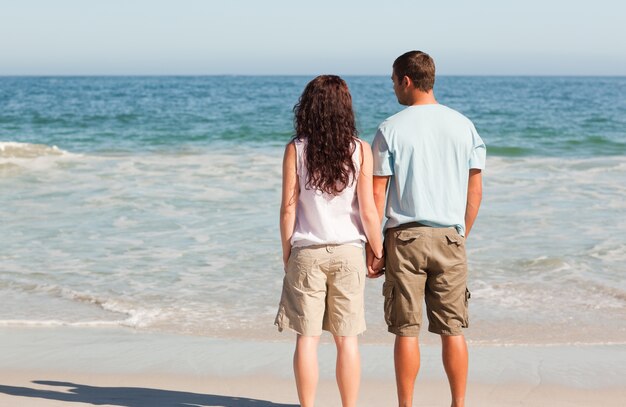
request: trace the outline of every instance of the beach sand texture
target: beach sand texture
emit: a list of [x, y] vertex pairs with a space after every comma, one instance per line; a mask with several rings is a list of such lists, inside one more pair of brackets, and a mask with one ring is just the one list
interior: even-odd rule
[[[297, 396], [291, 373], [292, 344], [287, 342], [251, 342], [187, 336], [150, 334], [107, 328], [66, 328], [0, 329], [0, 344], [3, 351], [0, 357], [0, 406], [79, 406], [96, 405], [133, 407], [146, 406], [164, 406], [285, 407], [297, 405]], [[626, 406], [626, 345], [567, 346], [478, 346], [471, 348], [470, 382], [468, 388], [468, 406]], [[396, 404], [391, 343], [362, 346], [363, 374], [359, 406], [392, 406]], [[437, 346], [423, 346], [422, 367], [416, 386], [415, 406], [449, 406], [449, 396]], [[317, 402], [319, 406], [340, 406], [340, 398], [333, 378], [334, 346], [326, 339], [320, 348], [320, 382]]]

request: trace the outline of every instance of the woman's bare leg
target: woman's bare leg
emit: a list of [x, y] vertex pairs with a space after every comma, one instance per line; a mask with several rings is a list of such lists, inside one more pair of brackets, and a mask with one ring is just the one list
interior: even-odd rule
[[297, 335], [296, 346], [294, 354], [293, 364], [296, 383], [299, 400], [302, 407], [313, 407], [314, 403], [319, 373], [317, 352], [320, 336], [307, 336]]
[[334, 336], [337, 349], [336, 372], [336, 377], [342, 401], [342, 407], [355, 407], [357, 402], [360, 382], [360, 356], [357, 336]]

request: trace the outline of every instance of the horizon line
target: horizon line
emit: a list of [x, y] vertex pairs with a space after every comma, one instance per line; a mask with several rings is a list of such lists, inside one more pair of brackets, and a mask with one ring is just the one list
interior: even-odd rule
[[[216, 74], [180, 74], [174, 73], [166, 74], [133, 73], [129, 74], [0, 74], [0, 78], [17, 77], [314, 77], [325, 74], [318, 73], [314, 74]], [[615, 78], [626, 77], [626, 74], [439, 74], [435, 77], [598, 77]], [[350, 77], [386, 77], [390, 75], [386, 74], [339, 74], [339, 76]]]

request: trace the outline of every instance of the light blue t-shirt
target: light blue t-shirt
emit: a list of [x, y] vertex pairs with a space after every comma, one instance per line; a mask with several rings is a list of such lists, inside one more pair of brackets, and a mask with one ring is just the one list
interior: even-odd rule
[[386, 211], [387, 221], [385, 229], [411, 222], [417, 222], [434, 227], [455, 227], [461, 235], [465, 236], [465, 216], [469, 169], [485, 169], [486, 147], [470, 120], [457, 111], [440, 104], [410, 106], [385, 120], [379, 127], [372, 146], [375, 176], [391, 176], [388, 191]]

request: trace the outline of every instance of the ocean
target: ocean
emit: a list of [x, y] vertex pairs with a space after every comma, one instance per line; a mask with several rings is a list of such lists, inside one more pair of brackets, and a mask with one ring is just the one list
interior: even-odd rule
[[[282, 152], [293, 133], [292, 109], [310, 76], [211, 76], [203, 77], [0, 77], [0, 327], [64, 326], [119, 327], [131, 330], [265, 341], [292, 341], [294, 335], [277, 333], [273, 323], [281, 290], [282, 274], [278, 220]], [[626, 77], [443, 77], [437, 79], [435, 91], [438, 101], [471, 118], [488, 147], [482, 209], [467, 243], [470, 268], [470, 344], [503, 346], [525, 344], [626, 344]], [[402, 108], [394, 97], [390, 77], [346, 77], [353, 96], [360, 137], [371, 142], [379, 123]], [[382, 314], [381, 278], [366, 284], [366, 342], [376, 343], [389, 341]], [[436, 343], [435, 335], [423, 333], [423, 341]]]

